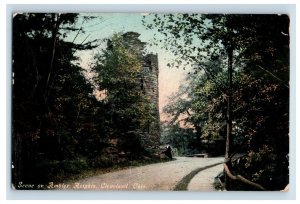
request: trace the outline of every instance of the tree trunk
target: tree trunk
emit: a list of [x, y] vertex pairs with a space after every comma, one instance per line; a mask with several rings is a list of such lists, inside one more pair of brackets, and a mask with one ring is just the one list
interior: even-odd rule
[[197, 144], [197, 148], [200, 152], [202, 149], [202, 144], [201, 140], [202, 128], [198, 125], [194, 125], [194, 126], [196, 130], [196, 144], [197, 142], [196, 146]]
[[52, 35], [52, 42], [51, 55], [49, 68], [49, 72], [47, 78], [45, 90], [45, 100], [46, 102], [50, 91], [48, 88], [50, 80], [52, 73], [54, 58], [56, 49], [57, 37], [58, 32], [60, 23], [60, 15], [58, 14], [54, 14], [53, 12], [52, 17], [53, 24]]
[[228, 96], [227, 103], [227, 127], [226, 144], [225, 159], [229, 159], [230, 156], [232, 152], [232, 142], [233, 144], [232, 137], [232, 112], [231, 108], [232, 104], [232, 76], [233, 70], [232, 66], [233, 60], [233, 50], [232, 48], [228, 48], [228, 93], [227, 98]]
[[[233, 140], [232, 135], [232, 80], [233, 66], [232, 68], [233, 62], [233, 49], [230, 45], [228, 49], [227, 48], [228, 60], [228, 81], [227, 108], [227, 121], [226, 119], [227, 125], [226, 145], [225, 156], [225, 162], [230, 170], [231, 170], [231, 165], [230, 156], [232, 153]], [[225, 186], [226, 188], [230, 188], [229, 180], [228, 179], [226, 175], [225, 178]]]
[[235, 180], [236, 180], [243, 183], [244, 184], [255, 188], [259, 190], [265, 191], [266, 189], [262, 186], [261, 185], [251, 181], [240, 175], [233, 175], [230, 171], [227, 165], [224, 162], [224, 165], [225, 175], [229, 177], [230, 179]]

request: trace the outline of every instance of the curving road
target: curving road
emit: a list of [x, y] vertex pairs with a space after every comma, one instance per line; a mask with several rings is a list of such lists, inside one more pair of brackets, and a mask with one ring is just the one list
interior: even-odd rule
[[[201, 158], [177, 157], [176, 160], [168, 162], [152, 164], [144, 166], [131, 168], [94, 176], [86, 179], [79, 180], [73, 183], [61, 184], [56, 186], [56, 189], [86, 190], [109, 190], [113, 191], [122, 190], [129, 191], [133, 190], [140, 191], [166, 191], [173, 190], [178, 183], [188, 174], [197, 169], [214, 165], [223, 161], [224, 157], [210, 158]], [[187, 190], [196, 191], [212, 191], [214, 190], [212, 186], [213, 179], [223, 168], [221, 164], [213, 167], [208, 168], [201, 171], [193, 177], [188, 185]]]

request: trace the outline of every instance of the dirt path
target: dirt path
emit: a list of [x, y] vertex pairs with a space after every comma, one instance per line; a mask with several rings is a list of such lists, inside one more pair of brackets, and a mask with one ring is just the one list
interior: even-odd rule
[[[140, 167], [136, 167], [132, 168], [109, 173], [99, 175], [84, 179], [73, 183], [65, 184], [65, 187], [61, 187], [62, 189], [85, 190], [109, 190], [114, 191], [119, 190], [132, 191], [130, 190], [145, 191], [150, 191], [173, 190], [177, 183], [185, 176], [194, 170], [203, 167], [215, 164], [223, 161], [223, 157], [213, 158], [195, 158], [177, 157], [175, 161], [160, 163], [152, 164]], [[195, 190], [196, 186], [192, 183], [190, 189]], [[210, 171], [209, 176], [211, 177], [214, 173]], [[191, 182], [198, 182], [192, 179]], [[204, 173], [203, 177], [207, 177]], [[194, 176], [197, 177], [198, 175]]]

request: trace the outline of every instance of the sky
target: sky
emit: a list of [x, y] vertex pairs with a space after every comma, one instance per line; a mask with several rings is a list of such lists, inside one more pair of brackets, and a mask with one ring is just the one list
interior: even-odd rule
[[[177, 91], [180, 83], [183, 83], [185, 77], [189, 69], [183, 70], [183, 67], [175, 68], [171, 68], [166, 65], [174, 58], [173, 54], [160, 47], [161, 43], [157, 46], [148, 46], [151, 42], [156, 31], [154, 30], [147, 30], [145, 26], [143, 26], [142, 21], [143, 16], [147, 16], [149, 13], [88, 13], [80, 15], [91, 15], [99, 17], [83, 24], [79, 18], [78, 25], [79, 27], [82, 26], [86, 33], [78, 35], [74, 42], [80, 43], [87, 37], [89, 38], [86, 40], [102, 39], [109, 38], [115, 33], [132, 31], [140, 33], [140, 40], [148, 44], [147, 49], [150, 53], [158, 54], [159, 68], [159, 107], [161, 115], [161, 120], [166, 120], [166, 115], [162, 111], [163, 107], [168, 103], [168, 97], [173, 93]], [[88, 67], [91, 62], [93, 57], [101, 47], [101, 45], [98, 49], [91, 51], [86, 51], [83, 53], [78, 53], [81, 58], [81, 65], [84, 67]], [[75, 32], [68, 37], [72, 40], [75, 38]]]

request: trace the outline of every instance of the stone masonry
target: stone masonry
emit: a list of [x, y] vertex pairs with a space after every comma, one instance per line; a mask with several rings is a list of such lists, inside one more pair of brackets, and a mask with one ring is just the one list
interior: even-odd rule
[[144, 147], [149, 148], [154, 148], [159, 146], [160, 140], [160, 127], [159, 106], [158, 101], [159, 97], [158, 80], [159, 69], [158, 64], [158, 58], [157, 54], [150, 54], [144, 55], [144, 48], [146, 43], [142, 42], [139, 38], [140, 34], [133, 32], [128, 32], [122, 35], [125, 43], [129, 49], [137, 53], [141, 60], [141, 68], [139, 78], [139, 85], [143, 92], [147, 97], [152, 104], [153, 108], [152, 113], [155, 121], [150, 124], [149, 125], [148, 131], [141, 133], [142, 137], [141, 140]]

